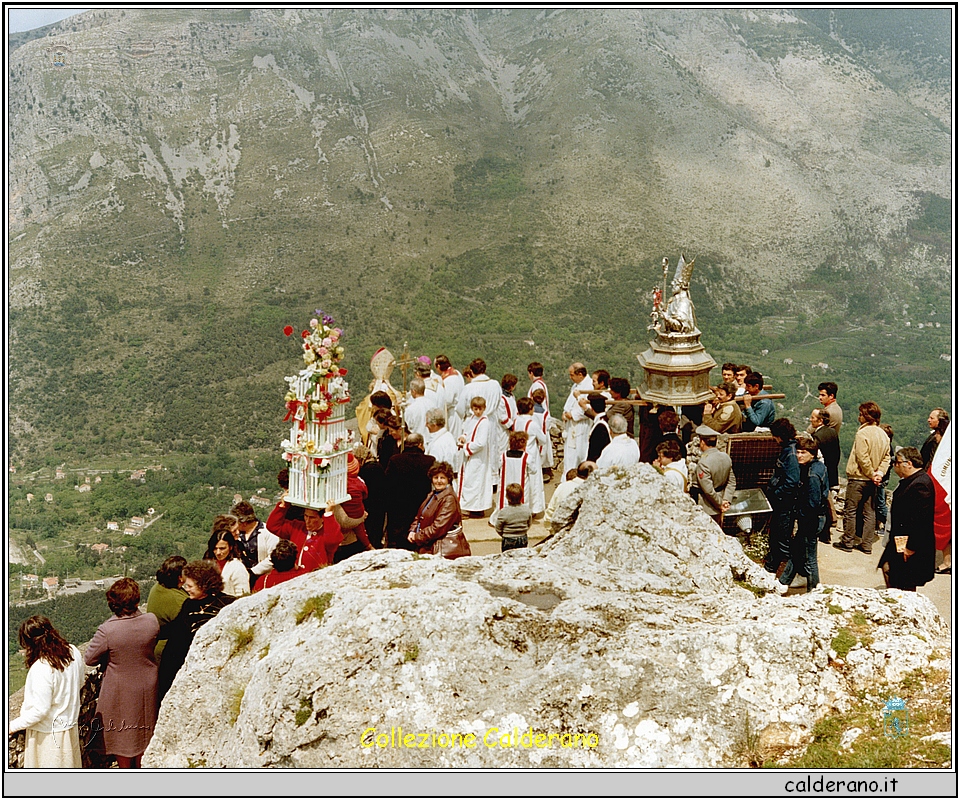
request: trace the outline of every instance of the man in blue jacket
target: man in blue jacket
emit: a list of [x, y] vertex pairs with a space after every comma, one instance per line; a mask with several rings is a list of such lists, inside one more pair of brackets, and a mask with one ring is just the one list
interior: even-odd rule
[[773, 509], [769, 538], [769, 549], [764, 566], [769, 573], [776, 573], [782, 563], [789, 560], [795, 506], [800, 484], [800, 469], [796, 451], [796, 431], [792, 423], [786, 418], [780, 418], [773, 421], [770, 426], [770, 431], [780, 444], [781, 450], [777, 460], [775, 471], [768, 484], [765, 493]]
[[751, 432], [759, 428], [765, 428], [769, 429], [775, 418], [775, 408], [773, 400], [763, 396], [763, 376], [753, 371], [745, 379], [745, 393], [742, 398], [744, 406], [742, 428], [742, 432]]

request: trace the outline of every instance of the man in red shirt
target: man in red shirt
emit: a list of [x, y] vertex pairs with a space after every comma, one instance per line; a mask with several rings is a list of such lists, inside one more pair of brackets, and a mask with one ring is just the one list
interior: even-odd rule
[[295, 570], [308, 572], [333, 563], [333, 557], [343, 538], [343, 534], [333, 515], [332, 508], [328, 508], [323, 514], [317, 509], [305, 508], [303, 521], [286, 518], [287, 502], [282, 498], [268, 517], [267, 527], [280, 538], [292, 541], [298, 547], [298, 554]]

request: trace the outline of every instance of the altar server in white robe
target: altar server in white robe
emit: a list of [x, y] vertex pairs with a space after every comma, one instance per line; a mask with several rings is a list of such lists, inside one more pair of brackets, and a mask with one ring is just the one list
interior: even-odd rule
[[[460, 452], [456, 440], [446, 427], [445, 415], [440, 409], [431, 409], [426, 416], [426, 424], [430, 437], [424, 453], [435, 458], [436, 463], [447, 462], [453, 469], [455, 474], [459, 472], [460, 464]], [[455, 478], [453, 489], [457, 489], [457, 482]]]
[[[542, 409], [535, 409], [535, 413], [540, 413], [544, 431], [547, 436], [547, 444], [541, 448], [541, 457], [542, 467], [547, 470], [553, 470], [554, 463], [553, 445], [549, 435], [551, 422], [549, 390], [543, 378], [544, 366], [539, 362], [531, 362], [528, 366], [528, 373], [531, 383], [527, 396], [533, 398], [535, 402]], [[542, 391], [543, 396], [540, 400], [536, 395], [538, 390]]]
[[549, 438], [543, 433], [542, 422], [533, 415], [534, 403], [532, 398], [526, 397], [517, 399], [518, 414], [514, 422], [514, 431], [527, 433], [526, 451], [528, 455], [528, 469], [534, 477], [530, 481], [524, 500], [529, 506], [532, 514], [536, 515], [544, 511], [546, 504], [542, 476], [541, 450]]
[[458, 440], [462, 455], [462, 463], [459, 474], [458, 498], [461, 511], [469, 513], [473, 516], [480, 516], [491, 508], [493, 499], [492, 488], [492, 471], [489, 459], [491, 451], [490, 443], [491, 423], [485, 412], [487, 403], [482, 396], [472, 398], [470, 405], [471, 415], [464, 423], [464, 430]]
[[564, 426], [564, 473], [576, 468], [586, 458], [589, 440], [589, 435], [592, 425], [591, 421], [585, 414], [578, 401], [578, 394], [593, 391], [593, 383], [582, 363], [577, 362], [571, 365], [568, 372], [573, 385], [564, 406], [563, 416]]
[[[486, 373], [487, 365], [483, 359], [477, 358], [470, 363], [469, 367], [474, 376], [470, 382], [464, 386], [457, 404], [457, 411], [465, 425], [470, 416], [471, 402], [474, 397], [483, 397], [485, 401], [485, 412], [490, 421], [492, 426], [497, 425], [504, 415], [502, 391], [499, 383], [489, 377]], [[490, 434], [492, 447], [498, 448], [498, 435], [494, 429]], [[491, 459], [491, 466], [498, 462]]]
[[426, 442], [430, 436], [426, 426], [426, 415], [430, 405], [424, 395], [425, 385], [421, 377], [413, 378], [410, 384], [410, 399], [404, 410], [404, 422], [409, 433], [416, 433], [421, 435]]
[[443, 397], [442, 407], [445, 412], [447, 428], [456, 440], [460, 435], [462, 430], [462, 418], [457, 412], [458, 403], [465, 384], [462, 374], [452, 366], [448, 358], [441, 354], [436, 357], [435, 362], [436, 368], [440, 375], [442, 383], [441, 390]]
[[[521, 503], [530, 503], [530, 492], [531, 484], [539, 484], [542, 493], [542, 480], [538, 474], [531, 476], [530, 459], [526, 448], [528, 440], [527, 434], [522, 431], [514, 431], [509, 434], [508, 449], [500, 456], [498, 500], [497, 505], [498, 510], [509, 504], [506, 494], [506, 487], [515, 484], [520, 486], [523, 493]], [[530, 480], [533, 476], [537, 480]]]
[[537, 388], [530, 397], [534, 403], [533, 416], [538, 422], [546, 440], [545, 444], [541, 446], [541, 462], [543, 466], [544, 480], [548, 482], [552, 475], [552, 471], [554, 463], [554, 456], [551, 432], [553, 420], [543, 406], [543, 402], [545, 393], [542, 388]]
[[508, 440], [509, 434], [513, 429], [513, 423], [517, 415], [516, 401], [513, 395], [513, 391], [518, 381], [517, 376], [508, 373], [504, 375], [500, 382], [501, 392], [502, 413], [495, 428], [497, 438], [496, 459], [494, 463], [499, 463], [499, 458], [508, 448]]

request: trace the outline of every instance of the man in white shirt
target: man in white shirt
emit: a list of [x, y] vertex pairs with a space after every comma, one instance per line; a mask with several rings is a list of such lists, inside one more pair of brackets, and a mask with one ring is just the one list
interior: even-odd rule
[[426, 426], [426, 415], [429, 408], [429, 403], [425, 396], [425, 382], [419, 377], [411, 380], [410, 387], [411, 398], [404, 410], [404, 422], [409, 433], [416, 433], [422, 436], [426, 442], [429, 438], [429, 432]]
[[654, 464], [662, 469], [663, 475], [683, 492], [688, 491], [689, 475], [685, 459], [683, 459], [680, 446], [676, 441], [668, 440], [658, 444], [656, 449], [658, 457]]
[[569, 395], [564, 405], [563, 415], [564, 427], [564, 472], [574, 469], [587, 458], [591, 421], [585, 414], [578, 401], [578, 393], [587, 393], [593, 389], [593, 383], [582, 363], [576, 362], [570, 366], [568, 373], [573, 384]]
[[627, 423], [625, 418], [617, 413], [609, 416], [608, 423], [611, 435], [611, 441], [604, 449], [597, 461], [597, 468], [617, 465], [626, 467], [638, 464], [640, 456], [639, 447], [636, 441], [627, 435]]

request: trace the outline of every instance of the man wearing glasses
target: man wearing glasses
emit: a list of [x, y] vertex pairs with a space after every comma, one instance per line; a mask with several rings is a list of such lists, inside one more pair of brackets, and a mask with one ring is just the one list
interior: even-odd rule
[[906, 447], [897, 451], [893, 468], [901, 480], [894, 493], [889, 526], [889, 540], [878, 565], [883, 572], [887, 587], [910, 591], [931, 581], [934, 575], [936, 552], [933, 526], [934, 510], [934, 489], [931, 476], [923, 468], [923, 457], [916, 447]]

